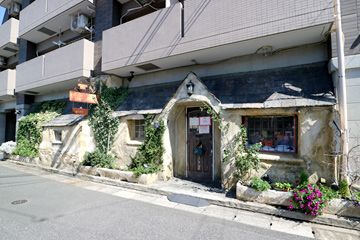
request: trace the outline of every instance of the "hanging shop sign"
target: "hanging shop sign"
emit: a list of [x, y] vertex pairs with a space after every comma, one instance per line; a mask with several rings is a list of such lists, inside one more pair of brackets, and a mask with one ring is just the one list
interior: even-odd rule
[[[75, 88], [69, 92], [69, 98], [70, 102], [73, 102], [73, 106], [72, 111], [75, 114], [86, 116], [89, 112], [89, 104], [98, 104], [98, 97], [95, 93], [95, 91], [89, 83], [83, 83], [79, 82]], [[75, 107], [75, 104], [79, 106]]]
[[71, 102], [76, 102], [92, 104], [98, 104], [98, 101], [97, 96], [98, 95], [89, 93], [81, 92], [77, 92], [72, 90], [72, 91], [69, 92], [69, 98]]
[[85, 116], [87, 116], [89, 112], [90, 111], [86, 108], [72, 108], [72, 112], [75, 114]]

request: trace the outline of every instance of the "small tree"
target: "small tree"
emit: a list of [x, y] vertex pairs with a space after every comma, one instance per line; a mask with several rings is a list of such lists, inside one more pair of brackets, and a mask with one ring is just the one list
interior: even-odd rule
[[200, 110], [204, 110], [212, 117], [213, 121], [217, 123], [223, 137], [227, 138], [227, 142], [223, 149], [223, 162], [229, 162], [234, 161], [235, 170], [234, 177], [241, 181], [252, 170], [259, 170], [260, 160], [258, 155], [261, 147], [260, 143], [255, 144], [250, 146], [248, 145], [247, 130], [242, 124], [238, 133], [231, 139], [228, 138], [229, 124], [224, 124], [223, 119], [220, 113], [216, 113], [212, 108], [205, 104]]
[[243, 180], [246, 175], [250, 173], [251, 170], [259, 170], [260, 160], [258, 154], [262, 144], [258, 143], [250, 146], [247, 145], [248, 138], [247, 140], [247, 131], [245, 127], [241, 125], [240, 132], [235, 135], [232, 146], [230, 146], [224, 151], [225, 155], [224, 161], [229, 161], [233, 159], [234, 160], [235, 170], [234, 176], [239, 180]]

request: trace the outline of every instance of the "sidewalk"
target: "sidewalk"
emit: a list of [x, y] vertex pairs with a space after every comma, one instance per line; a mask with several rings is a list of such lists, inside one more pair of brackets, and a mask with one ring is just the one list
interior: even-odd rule
[[360, 220], [349, 219], [333, 215], [325, 214], [316, 218], [312, 218], [301, 213], [290, 211], [272, 206], [251, 202], [246, 202], [238, 200], [233, 196], [225, 196], [225, 194], [219, 190], [210, 188], [205, 186], [184, 180], [174, 179], [164, 182], [159, 182], [150, 186], [113, 180], [106, 178], [86, 175], [69, 171], [64, 171], [56, 169], [42, 167], [32, 164], [9, 160], [5, 164], [15, 164], [38, 169], [44, 170], [48, 172], [60, 174], [84, 180], [138, 191], [166, 196], [169, 200], [169, 198], [185, 199], [185, 201], [189, 201], [196, 205], [196, 202], [206, 202], [210, 205], [214, 205], [219, 206], [252, 212], [265, 214], [282, 218], [296, 220], [337, 227], [360, 231]]

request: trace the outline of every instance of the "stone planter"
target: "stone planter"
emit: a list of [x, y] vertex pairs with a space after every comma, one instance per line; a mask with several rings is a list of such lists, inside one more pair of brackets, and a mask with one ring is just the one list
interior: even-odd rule
[[236, 198], [240, 200], [257, 202], [267, 204], [281, 206], [289, 206], [290, 204], [289, 200], [293, 197], [291, 192], [285, 192], [281, 191], [271, 190], [260, 192], [252, 188], [242, 185], [239, 183], [237, 183], [236, 190]]
[[[260, 192], [250, 187], [244, 186], [237, 182], [236, 191], [236, 198], [240, 200], [246, 201], [250, 201], [272, 205], [279, 206], [288, 207], [292, 198], [292, 192], [285, 192], [273, 190], [269, 190], [262, 192]], [[356, 206], [350, 201], [342, 199], [334, 199], [329, 202], [328, 207], [324, 209], [324, 213], [332, 214], [344, 217], [360, 218], [360, 207]]]
[[95, 168], [86, 166], [82, 166], [79, 168], [79, 172], [83, 174], [97, 176], [108, 178], [116, 180], [129, 182], [134, 183], [138, 183], [146, 185], [149, 185], [154, 183], [159, 179], [159, 175], [157, 173], [151, 174], [143, 174], [138, 177], [136, 177], [134, 173], [129, 171], [124, 171], [111, 169], [101, 168]]
[[355, 206], [353, 202], [351, 201], [346, 200], [342, 199], [334, 199], [329, 202], [328, 206], [325, 210], [326, 213], [328, 213], [344, 217], [360, 218], [360, 208], [359, 206]]

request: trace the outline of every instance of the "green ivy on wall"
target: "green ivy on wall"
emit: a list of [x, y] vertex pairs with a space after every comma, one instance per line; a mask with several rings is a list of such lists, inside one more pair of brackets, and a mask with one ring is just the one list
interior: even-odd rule
[[32, 113], [36, 113], [51, 112], [56, 112], [60, 114], [62, 114], [67, 104], [67, 101], [65, 100], [53, 100], [49, 101], [45, 101], [37, 104], [36, 105], [33, 110]]
[[134, 172], [136, 176], [143, 174], [155, 173], [161, 171], [162, 167], [163, 159], [163, 155], [165, 151], [163, 143], [163, 137], [165, 130], [165, 126], [163, 121], [155, 122], [153, 116], [145, 116], [145, 136], [143, 144], [138, 148], [138, 151], [132, 161], [131, 165], [129, 167], [130, 170]]
[[12, 154], [26, 157], [39, 157], [39, 146], [42, 140], [42, 124], [51, 120], [58, 116], [59, 114], [55, 112], [43, 112], [41, 113], [33, 113], [21, 118], [18, 123], [17, 138], [17, 145], [15, 150]]
[[119, 121], [116, 117], [112, 116], [113, 111], [120, 105], [127, 95], [127, 88], [111, 88], [104, 85], [100, 84], [99, 89], [102, 89], [99, 93], [100, 97], [99, 104], [91, 108], [90, 113], [89, 120], [89, 124], [93, 132], [96, 145], [96, 150], [92, 153], [86, 154], [83, 165], [88, 166], [110, 168], [115, 168], [115, 158], [109, 153], [114, 142], [116, 133], [117, 133], [119, 126]]

